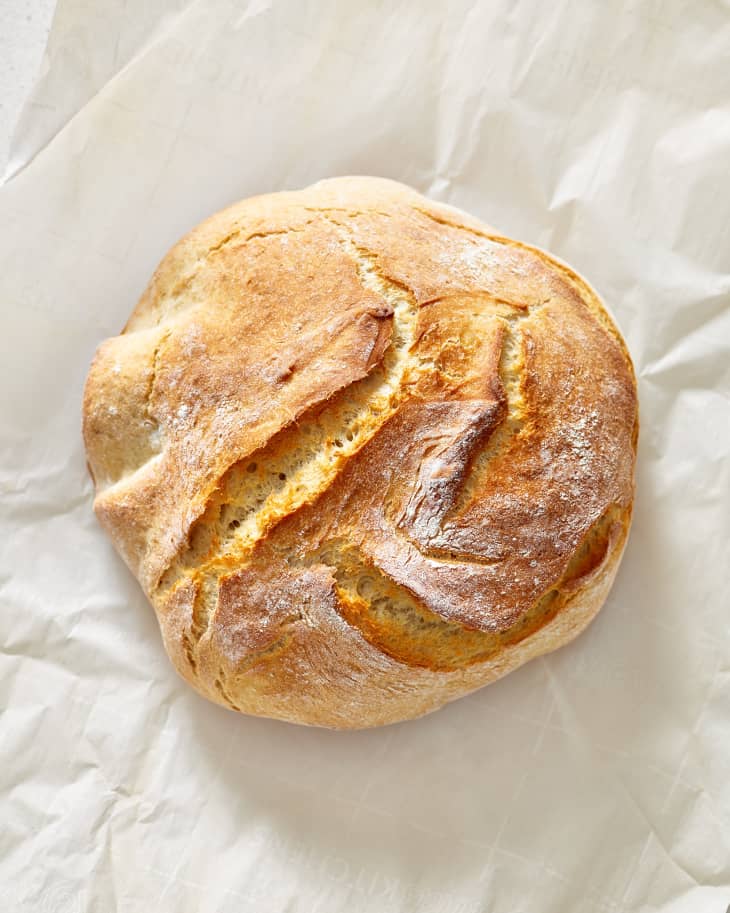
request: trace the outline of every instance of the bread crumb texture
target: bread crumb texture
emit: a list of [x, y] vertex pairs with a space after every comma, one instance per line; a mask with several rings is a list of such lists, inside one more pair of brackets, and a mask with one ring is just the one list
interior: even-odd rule
[[208, 698], [238, 711], [338, 729], [380, 725], [425, 714], [571, 639], [587, 625], [605, 600], [624, 548], [631, 517], [638, 422], [635, 376], [622, 338], [592, 289], [567, 266], [540, 250], [512, 241], [458, 210], [431, 202], [403, 185], [375, 178], [336, 178], [296, 192], [250, 198], [210, 218], [181, 240], [164, 258], [121, 335], [101, 344], [90, 368], [84, 396], [84, 439], [96, 489], [95, 512], [156, 609], [167, 651], [181, 675]]

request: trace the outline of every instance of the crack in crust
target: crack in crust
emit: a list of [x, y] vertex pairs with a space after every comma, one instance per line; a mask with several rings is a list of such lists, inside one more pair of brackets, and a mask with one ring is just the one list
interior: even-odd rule
[[378, 274], [371, 253], [356, 246], [340, 229], [340, 247], [354, 263], [362, 286], [386, 300], [392, 309], [391, 341], [381, 360], [366, 377], [350, 385], [326, 403], [315, 407], [240, 463], [234, 465], [223, 475], [201, 518], [192, 528], [187, 548], [162, 576], [154, 598], [160, 599], [191, 575], [202, 582], [195, 606], [191, 641], [195, 647], [207, 630], [215, 608], [219, 579], [234, 566], [244, 566], [254, 546], [282, 519], [318, 498], [333, 482], [347, 461], [364, 447], [407, 398], [413, 373], [423, 368], [410, 352], [416, 337], [418, 306], [410, 291]]
[[494, 632], [472, 629], [445, 619], [425, 606], [408, 588], [397, 583], [365, 557], [359, 549], [340, 538], [331, 540], [295, 563], [301, 566], [320, 565], [328, 569], [336, 581], [336, 589], [344, 619], [359, 631], [368, 642], [397, 661], [413, 666], [448, 672], [488, 660], [505, 647], [515, 645], [546, 624], [588, 583], [613, 545], [624, 540], [627, 530], [621, 521], [622, 509], [617, 505], [611, 505], [586, 533], [562, 576], [508, 629]]
[[[342, 235], [339, 244], [355, 262], [361, 285], [389, 300], [393, 313], [392, 339], [382, 361], [367, 377], [355, 383], [284, 430], [259, 450], [226, 471], [201, 517], [192, 530], [188, 547], [162, 576], [156, 598], [161, 598], [191, 576], [200, 582], [187, 651], [192, 668], [198, 644], [209, 628], [217, 606], [220, 578], [246, 565], [256, 544], [281, 520], [320, 497], [331, 485], [348, 460], [367, 444], [409, 397], [411, 382], [430, 365], [411, 351], [417, 339], [417, 317], [419, 309], [410, 290], [379, 273], [373, 254]], [[456, 499], [443, 502], [444, 509], [439, 511], [438, 526], [476, 491], [493, 455], [500, 451], [507, 439], [521, 431], [523, 398], [518, 366], [521, 356], [520, 324], [538, 309], [499, 300], [492, 303], [499, 308], [509, 307], [514, 313], [500, 316], [504, 327], [499, 373], [504, 392], [499, 423], [470, 464], [466, 477], [455, 481]], [[450, 622], [414, 603], [408, 611], [421, 617], [434, 634], [433, 646], [400, 651], [400, 661], [446, 669], [449, 661], [434, 654], [435, 639], [446, 634], [463, 638], [464, 665], [488, 658], [503, 642], [502, 636], [470, 631], [458, 623]], [[426, 556], [468, 564], [492, 564], [497, 562], [482, 556], [461, 553], [457, 556], [435, 542], [426, 549], [401, 529], [398, 533]], [[344, 619], [359, 628], [364, 616], [361, 598], [353, 599], [346, 586], [338, 587]], [[382, 584], [402, 589], [383, 572], [376, 572]], [[370, 620], [364, 628], [371, 631], [379, 610], [375, 606]], [[349, 579], [347, 571], [334, 567], [335, 578]], [[382, 647], [394, 657], [396, 652]], [[316, 484], [306, 484], [310, 477]]]
[[516, 439], [525, 429], [525, 401], [522, 380], [523, 348], [522, 322], [535, 314], [539, 305], [524, 312], [519, 312], [501, 318], [505, 327], [498, 369], [499, 376], [504, 395], [500, 422], [485, 444], [472, 460], [469, 473], [451, 507], [443, 516], [442, 521], [458, 512], [476, 495], [494, 457], [502, 452], [510, 439]]

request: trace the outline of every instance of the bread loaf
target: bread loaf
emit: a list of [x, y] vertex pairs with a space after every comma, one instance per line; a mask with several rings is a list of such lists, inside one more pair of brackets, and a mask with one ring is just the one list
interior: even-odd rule
[[506, 238], [458, 210], [431, 202], [405, 186], [374, 178], [338, 178], [305, 189], [248, 199], [212, 217], [173, 247], [160, 265], [121, 335], [101, 343], [90, 369], [84, 396], [84, 435], [99, 519], [155, 608], [167, 651], [179, 673], [204, 696], [236, 711], [340, 729], [375, 726], [425, 714], [575, 637], [603, 604], [621, 558], [632, 514], [638, 402], [632, 365], [619, 333], [591, 288], [574, 271], [544, 252]]

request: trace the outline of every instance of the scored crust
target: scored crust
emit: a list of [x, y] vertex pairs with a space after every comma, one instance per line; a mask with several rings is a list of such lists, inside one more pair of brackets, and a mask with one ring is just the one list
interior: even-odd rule
[[574, 637], [600, 609], [617, 569], [631, 520], [638, 421], [634, 369], [620, 335], [593, 291], [568, 267], [541, 251], [505, 238], [458, 210], [433, 203], [401, 184], [373, 178], [337, 178], [298, 191], [248, 199], [206, 220], [165, 256], [122, 334], [101, 344], [90, 369], [84, 397], [84, 434], [98, 517], [156, 609], [166, 647], [178, 671], [206, 697], [239, 711], [343, 729], [379, 725], [426, 713]]

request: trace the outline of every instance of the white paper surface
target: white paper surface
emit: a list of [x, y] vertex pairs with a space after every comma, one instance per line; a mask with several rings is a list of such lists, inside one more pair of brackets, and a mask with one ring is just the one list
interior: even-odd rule
[[[61, 0], [43, 76], [11, 150], [14, 175], [0, 190], [1, 539], [0, 904], [3, 910], [66, 913], [123, 911], [511, 913], [724, 913], [730, 901], [730, 200], [730, 6], [710, 0], [624, 3], [394, 2], [159, 0], [141, 20], [142, 4]], [[572, 645], [423, 720], [362, 733], [336, 733], [241, 717], [206, 702], [177, 678], [164, 653], [153, 612], [93, 518], [80, 432], [80, 396], [89, 360], [100, 339], [119, 331], [159, 259], [177, 238], [210, 212], [249, 194], [302, 186], [325, 176], [351, 173], [390, 176], [475, 213], [512, 236], [546, 247], [587, 275], [605, 297], [627, 338], [639, 375], [642, 423], [635, 525], [616, 587], [594, 625]]]

